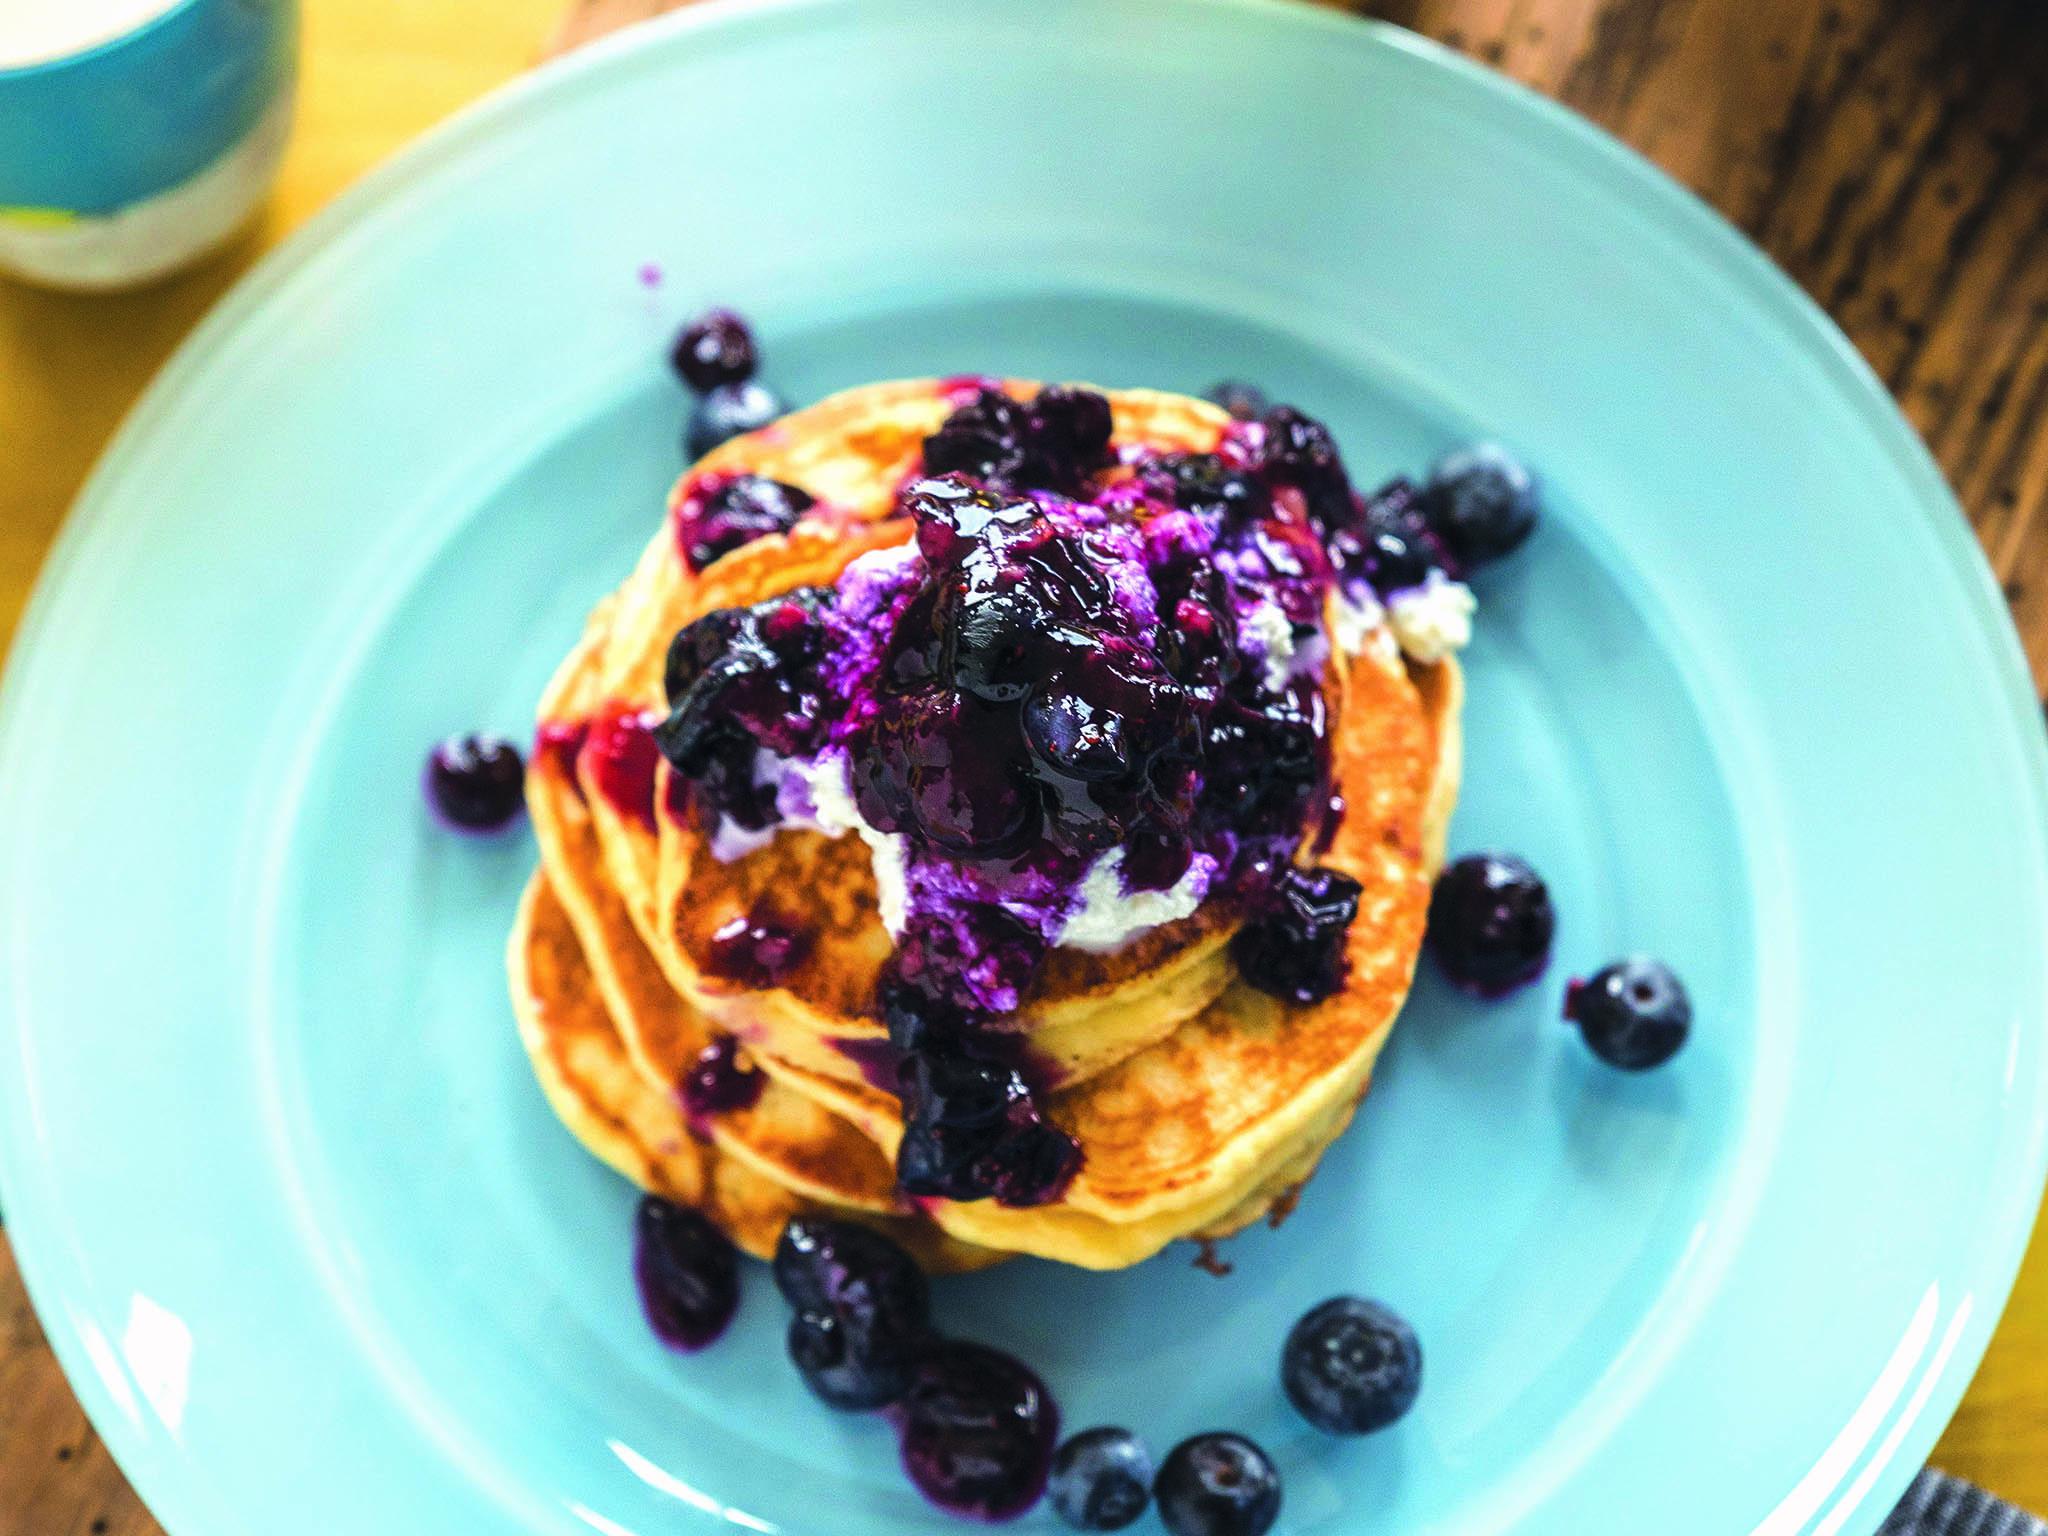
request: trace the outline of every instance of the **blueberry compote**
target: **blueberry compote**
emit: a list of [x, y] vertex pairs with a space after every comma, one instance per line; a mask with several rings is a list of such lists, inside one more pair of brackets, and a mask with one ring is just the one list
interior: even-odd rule
[[1339, 988], [1356, 887], [1337, 872], [1293, 867], [1306, 836], [1321, 848], [1332, 815], [1323, 615], [1333, 586], [1388, 592], [1420, 583], [1442, 560], [1404, 485], [1359, 498], [1322, 424], [1284, 406], [1232, 425], [1213, 455], [1113, 449], [1108, 400], [1085, 388], [1053, 387], [1027, 402], [963, 380], [898, 502], [906, 544], [854, 560], [836, 584], [706, 616], [678, 633], [668, 655], [669, 716], [654, 733], [711, 839], [795, 822], [868, 839], [895, 948], [875, 1000], [900, 1060], [894, 1084], [906, 1109], [898, 1181], [911, 1194], [1028, 1205], [1056, 1199], [1078, 1165], [1077, 1147], [1045, 1114], [1033, 1072], [998, 1023], [1020, 1006], [1054, 945], [1112, 949], [1139, 928], [1185, 916], [1213, 894], [1261, 916], [1246, 978], [1291, 1001], [1313, 1001]]
[[730, 1322], [739, 1305], [738, 1259], [731, 1241], [700, 1212], [647, 1195], [636, 1210], [634, 1273], [648, 1322], [658, 1337], [675, 1349], [696, 1350], [714, 1341]]
[[675, 510], [677, 547], [690, 570], [700, 571], [727, 554], [763, 536], [788, 532], [815, 504], [815, 498], [800, 488], [758, 474], [709, 474], [690, 483]]

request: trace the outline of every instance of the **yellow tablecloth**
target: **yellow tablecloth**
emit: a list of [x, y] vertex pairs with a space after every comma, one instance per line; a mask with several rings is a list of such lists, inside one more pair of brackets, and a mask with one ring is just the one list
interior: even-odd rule
[[[142, 387], [192, 324], [249, 263], [357, 176], [438, 119], [538, 60], [568, 0], [307, 0], [299, 118], [275, 197], [252, 234], [196, 272], [135, 295], [67, 298], [0, 283], [0, 649], [11, 636], [48, 542], [91, 464]], [[2039, 1236], [2010, 1311], [1936, 1463], [2039, 1509], [2048, 1508], [2048, 1431], [2038, 1421], [2041, 1376], [2048, 1371], [2048, 1231]]]

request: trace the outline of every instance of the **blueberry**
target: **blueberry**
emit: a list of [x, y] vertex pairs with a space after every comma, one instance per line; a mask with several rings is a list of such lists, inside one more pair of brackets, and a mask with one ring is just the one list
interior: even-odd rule
[[1079, 1164], [1079, 1149], [1071, 1138], [1045, 1118], [1028, 1085], [1016, 1070], [956, 1054], [927, 1051], [912, 1055], [906, 1064], [904, 1091], [907, 1124], [898, 1150], [897, 1181], [906, 1193], [964, 1201], [992, 1198], [1007, 1206], [1039, 1205], [1058, 1197]]
[[1183, 454], [1165, 456], [1157, 463], [1170, 482], [1175, 506], [1212, 517], [1224, 528], [1240, 527], [1268, 514], [1271, 500], [1264, 487], [1250, 474], [1230, 467], [1215, 454]]
[[1401, 1317], [1377, 1302], [1342, 1295], [1319, 1304], [1304, 1315], [1289, 1333], [1282, 1353], [1281, 1380], [1288, 1399], [1313, 1426], [1332, 1434], [1364, 1434], [1384, 1428], [1404, 1416], [1416, 1400], [1421, 1380], [1421, 1351], [1414, 1332]]
[[797, 1309], [825, 1310], [849, 1304], [884, 1312], [897, 1332], [920, 1332], [929, 1321], [929, 1288], [922, 1270], [908, 1252], [880, 1231], [857, 1223], [820, 1215], [800, 1215], [790, 1219], [779, 1240], [772, 1264], [774, 1283], [789, 1304]]
[[1155, 1480], [1153, 1491], [1163, 1523], [1172, 1536], [1261, 1536], [1273, 1526], [1281, 1507], [1282, 1493], [1278, 1470], [1264, 1451], [1243, 1436], [1227, 1432], [1207, 1432], [1182, 1441], [1166, 1457]]
[[524, 765], [517, 747], [499, 737], [483, 734], [469, 734], [443, 740], [430, 754], [425, 775], [425, 789], [434, 807], [454, 827], [474, 831], [496, 830], [510, 823], [523, 804]]
[[1257, 386], [1240, 380], [1228, 379], [1216, 383], [1204, 392], [1204, 398], [1219, 406], [1237, 421], [1249, 421], [1258, 418], [1268, 407], [1267, 395]]
[[749, 380], [719, 385], [703, 394], [689, 415], [684, 439], [690, 459], [696, 460], [732, 438], [759, 429], [783, 415], [787, 407], [775, 393], [757, 381]]
[[1030, 417], [1038, 451], [1048, 461], [1059, 466], [1064, 477], [1075, 479], [1107, 463], [1113, 424], [1111, 407], [1106, 397], [1095, 391], [1069, 385], [1052, 385], [1041, 391], [1031, 404]]
[[1503, 557], [1524, 542], [1533, 531], [1539, 517], [1539, 494], [1535, 478], [1521, 462], [1497, 444], [1481, 443], [1450, 453], [1436, 464], [1418, 502], [1428, 523], [1459, 562], [1469, 567]]
[[1376, 591], [1382, 596], [1422, 586], [1434, 564], [1428, 548], [1399, 531], [1383, 528], [1367, 531], [1358, 558], [1358, 567]]
[[678, 544], [691, 570], [700, 571], [732, 551], [763, 536], [788, 532], [815, 503], [815, 498], [801, 488], [758, 475], [735, 475], [704, 486], [684, 499], [676, 513]]
[[730, 309], [714, 308], [693, 319], [681, 332], [671, 354], [674, 368], [690, 388], [703, 394], [721, 385], [738, 383], [751, 379], [759, 363], [755, 340], [747, 324]]
[[1030, 690], [1037, 633], [1043, 622], [1034, 605], [1015, 593], [990, 593], [959, 604], [949, 629], [951, 678], [955, 687], [991, 704], [1020, 701]]
[[1271, 407], [1260, 419], [1263, 429], [1260, 465], [1274, 480], [1299, 488], [1312, 518], [1325, 534], [1354, 520], [1355, 514], [1351, 485], [1333, 436], [1322, 422], [1286, 405]]
[[1573, 980], [1567, 987], [1563, 1016], [1578, 1023], [1589, 1047], [1604, 1061], [1623, 1070], [1638, 1071], [1655, 1067], [1669, 1060], [1686, 1043], [1692, 1022], [1691, 1002], [1679, 978], [1664, 964], [1646, 956], [1632, 956], [1607, 966], [1584, 981]]
[[817, 1216], [801, 1216], [791, 1219], [778, 1244], [772, 1267], [776, 1285], [797, 1312], [788, 1331], [788, 1352], [814, 1394], [833, 1407], [854, 1411], [897, 1401], [906, 1389], [929, 1332], [929, 1289], [923, 1273], [906, 1252], [882, 1234], [853, 1223]]
[[1456, 860], [1437, 877], [1429, 909], [1427, 939], [1442, 971], [1451, 982], [1485, 997], [1499, 996], [1537, 977], [1546, 966], [1555, 925], [1554, 911], [1545, 884], [1530, 865], [1513, 855], [1482, 852]]
[[920, 1357], [901, 1407], [901, 1459], [913, 1483], [942, 1509], [984, 1520], [1009, 1519], [1029, 1508], [1043, 1492], [1057, 1430], [1057, 1410], [1040, 1380], [1019, 1362], [995, 1350], [973, 1343], [949, 1341], [934, 1345]]
[[1232, 939], [1231, 953], [1244, 979], [1254, 987], [1291, 1004], [1308, 1005], [1331, 996], [1341, 988], [1345, 972], [1345, 938], [1356, 915], [1361, 887], [1357, 881], [1333, 869], [1287, 867], [1280, 871], [1268, 910], [1252, 918]]
[[692, 1351], [706, 1345], [723, 1333], [739, 1303], [737, 1253], [729, 1239], [699, 1211], [647, 1195], [636, 1210], [634, 1273], [648, 1322], [657, 1336], [672, 1347]]
[[1115, 1531], [1134, 1523], [1148, 1506], [1154, 1469], [1150, 1454], [1138, 1436], [1123, 1428], [1097, 1427], [1072, 1436], [1059, 1447], [1052, 1460], [1048, 1492], [1055, 1512], [1071, 1527], [1085, 1531]]

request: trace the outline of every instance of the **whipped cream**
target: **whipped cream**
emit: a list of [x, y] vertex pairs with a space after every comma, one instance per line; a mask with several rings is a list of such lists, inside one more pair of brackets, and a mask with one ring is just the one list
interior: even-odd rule
[[1284, 687], [1291, 672], [1296, 649], [1292, 623], [1276, 602], [1266, 599], [1252, 606], [1242, 617], [1239, 628], [1239, 642], [1241, 647], [1263, 657], [1265, 686], [1276, 693]]
[[1432, 663], [1466, 646], [1470, 641], [1477, 600], [1467, 586], [1446, 576], [1441, 570], [1431, 570], [1422, 586], [1397, 591], [1387, 599], [1388, 624], [1405, 654], [1418, 661]]
[[1122, 874], [1123, 850], [1114, 848], [1095, 860], [1075, 890], [1075, 901], [1053, 942], [1058, 946], [1099, 953], [1117, 950], [1142, 931], [1190, 916], [1199, 908], [1216, 874], [1214, 861], [1205, 855], [1196, 854], [1179, 880], [1166, 890], [1126, 891]]

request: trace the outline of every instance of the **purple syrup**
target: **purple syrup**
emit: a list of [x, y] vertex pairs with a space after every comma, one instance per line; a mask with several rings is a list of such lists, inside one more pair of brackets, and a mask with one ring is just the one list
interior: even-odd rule
[[841, 1055], [853, 1062], [869, 1085], [891, 1093], [899, 1091], [903, 1053], [886, 1039], [842, 1038], [833, 1039], [833, 1046]]
[[737, 1254], [730, 1240], [699, 1211], [646, 1195], [635, 1213], [634, 1275], [649, 1327], [669, 1347], [689, 1351], [703, 1348], [723, 1333], [737, 1310], [739, 1299]]
[[752, 911], [731, 917], [713, 933], [704, 967], [707, 974], [758, 990], [777, 984], [810, 951], [810, 935], [761, 906]]
[[637, 275], [641, 286], [650, 290], [660, 288], [664, 279], [664, 271], [659, 263], [648, 261], [640, 265]]
[[682, 1077], [677, 1091], [689, 1126], [700, 1139], [708, 1139], [711, 1120], [717, 1115], [751, 1108], [759, 1099], [766, 1082], [761, 1071], [741, 1065], [739, 1040], [733, 1035], [722, 1035], [705, 1048]]
[[953, 1514], [992, 1522], [1016, 1518], [1037, 1502], [1044, 1490], [1060, 1424], [1057, 1406], [1041, 1380], [1021, 1362], [992, 1348], [962, 1340], [935, 1343], [916, 1365], [907, 1395], [889, 1412], [899, 1431], [901, 1461], [913, 1484], [935, 1505]]
[[638, 821], [651, 831], [655, 825], [655, 777], [660, 757], [651, 732], [661, 716], [613, 703], [603, 707], [588, 721], [587, 736], [581, 747], [581, 759], [605, 800], [623, 815]]

